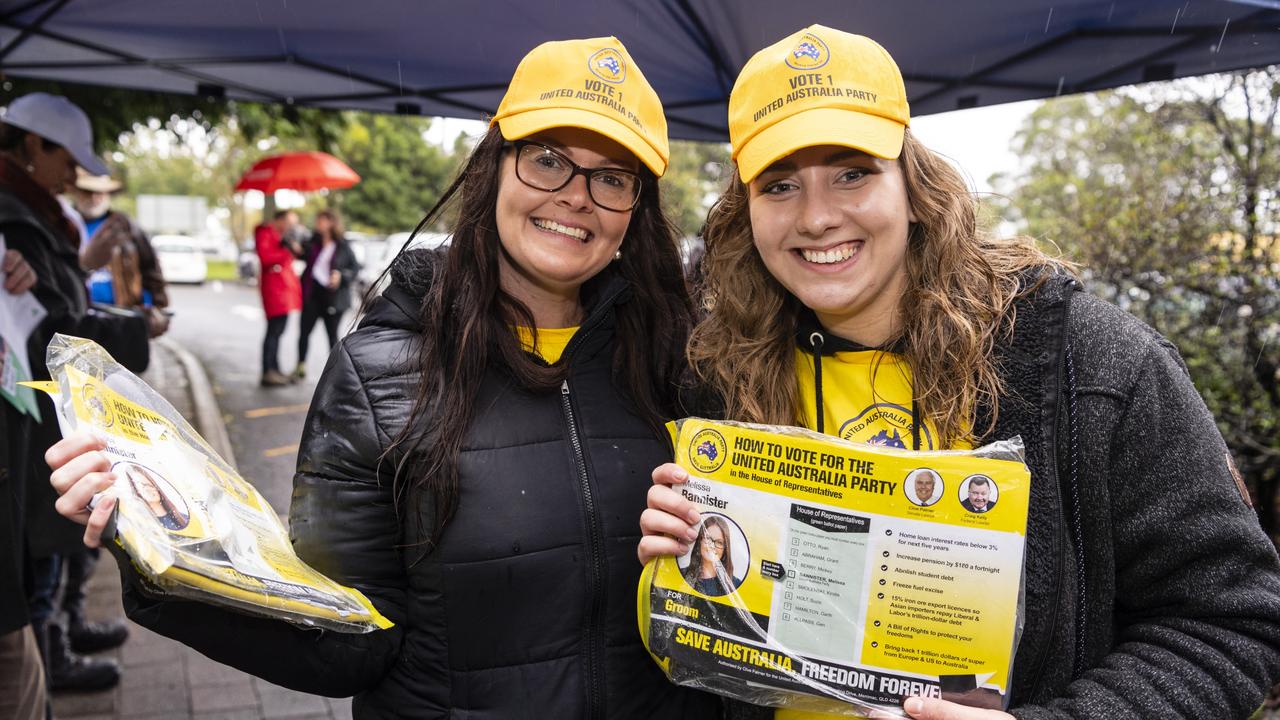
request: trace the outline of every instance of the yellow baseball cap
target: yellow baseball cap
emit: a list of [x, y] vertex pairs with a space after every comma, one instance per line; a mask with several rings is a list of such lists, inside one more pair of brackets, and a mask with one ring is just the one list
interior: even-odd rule
[[887, 160], [899, 157], [910, 115], [903, 78], [895, 62], [884, 48], [869, 38], [818, 25], [812, 25], [756, 53], [743, 68], [736, 81], [729, 102], [729, 124], [732, 153], [743, 182], [749, 182], [773, 162], [803, 148], [821, 145], [847, 146]]
[[562, 127], [579, 127], [599, 133], [619, 143], [635, 154], [657, 176], [664, 175], [669, 157], [667, 126], [660, 100], [617, 37], [549, 42], [537, 46], [522, 59], [491, 123], [498, 123], [505, 140], [517, 140], [547, 129]]

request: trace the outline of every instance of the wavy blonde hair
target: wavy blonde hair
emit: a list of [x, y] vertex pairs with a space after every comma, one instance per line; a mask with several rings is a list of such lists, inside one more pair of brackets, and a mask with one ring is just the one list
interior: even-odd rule
[[[916, 222], [910, 227], [906, 257], [907, 285], [899, 304], [899, 332], [892, 340], [912, 368], [915, 399], [923, 419], [936, 427], [942, 449], [994, 428], [1003, 385], [994, 355], [997, 342], [1013, 329], [1013, 301], [1022, 293], [1035, 289], [1053, 271], [1073, 272], [1072, 265], [1044, 254], [1029, 237], [995, 239], [979, 227], [977, 201], [954, 166], [918, 142], [907, 130], [899, 162]], [[704, 299], [709, 311], [693, 332], [687, 353], [698, 380], [717, 395], [728, 418], [772, 424], [803, 424], [806, 412], [798, 406], [795, 364], [795, 333], [802, 306], [768, 271], [754, 245], [746, 187], [736, 172], [728, 189], [710, 211], [705, 232]], [[974, 428], [979, 406], [990, 409], [988, 427]], [[1029, 274], [1038, 279], [1024, 283]]]

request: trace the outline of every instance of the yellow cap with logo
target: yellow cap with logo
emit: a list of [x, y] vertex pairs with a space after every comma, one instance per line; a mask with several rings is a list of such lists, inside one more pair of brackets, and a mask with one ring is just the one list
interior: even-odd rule
[[623, 145], [659, 177], [665, 173], [669, 157], [667, 126], [660, 99], [617, 38], [607, 37], [544, 43], [531, 50], [521, 61], [491, 123], [498, 123], [505, 140], [517, 140], [547, 129], [562, 127], [576, 127], [594, 131]]
[[754, 54], [739, 74], [729, 100], [729, 126], [733, 157], [743, 181], [748, 183], [770, 164], [802, 148], [823, 145], [852, 147], [885, 159], [897, 159], [910, 115], [903, 78], [895, 62], [885, 49], [869, 38], [818, 25], [812, 25]]

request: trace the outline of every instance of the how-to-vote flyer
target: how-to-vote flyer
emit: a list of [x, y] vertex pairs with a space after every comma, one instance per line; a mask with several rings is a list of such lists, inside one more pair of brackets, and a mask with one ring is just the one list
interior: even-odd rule
[[674, 681], [760, 704], [860, 716], [877, 709], [901, 716], [902, 699], [913, 695], [932, 696], [980, 707], [1005, 708], [1014, 650], [1021, 628], [1021, 586], [1030, 477], [1018, 438], [967, 451], [916, 452], [855, 443], [801, 429], [688, 419], [675, 424], [676, 462], [689, 472], [690, 480], [676, 489], [697, 506], [702, 517], [697, 538], [686, 556], [661, 558], [647, 567], [640, 586], [640, 625], [651, 652]]
[[53, 381], [32, 384], [52, 397], [63, 433], [86, 429], [102, 440], [115, 477], [112, 491], [116, 497], [114, 538], [151, 592], [213, 603], [272, 618], [344, 632], [367, 632], [392, 626], [360, 591], [341, 585], [311, 568], [295, 555], [284, 525], [263, 496], [201, 438], [169, 403], [91, 340], [56, 334], [48, 347], [47, 362]]

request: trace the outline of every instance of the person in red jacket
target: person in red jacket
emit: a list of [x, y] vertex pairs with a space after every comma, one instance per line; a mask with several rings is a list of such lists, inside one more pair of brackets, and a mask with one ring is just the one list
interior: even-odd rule
[[278, 356], [279, 340], [285, 328], [289, 314], [301, 309], [301, 284], [291, 264], [301, 251], [288, 238], [291, 229], [299, 223], [298, 215], [289, 209], [275, 212], [271, 221], [255, 228], [255, 245], [260, 264], [260, 287], [267, 324], [266, 334], [263, 341], [261, 385], [266, 386], [281, 386], [289, 384], [288, 378], [280, 372]]

